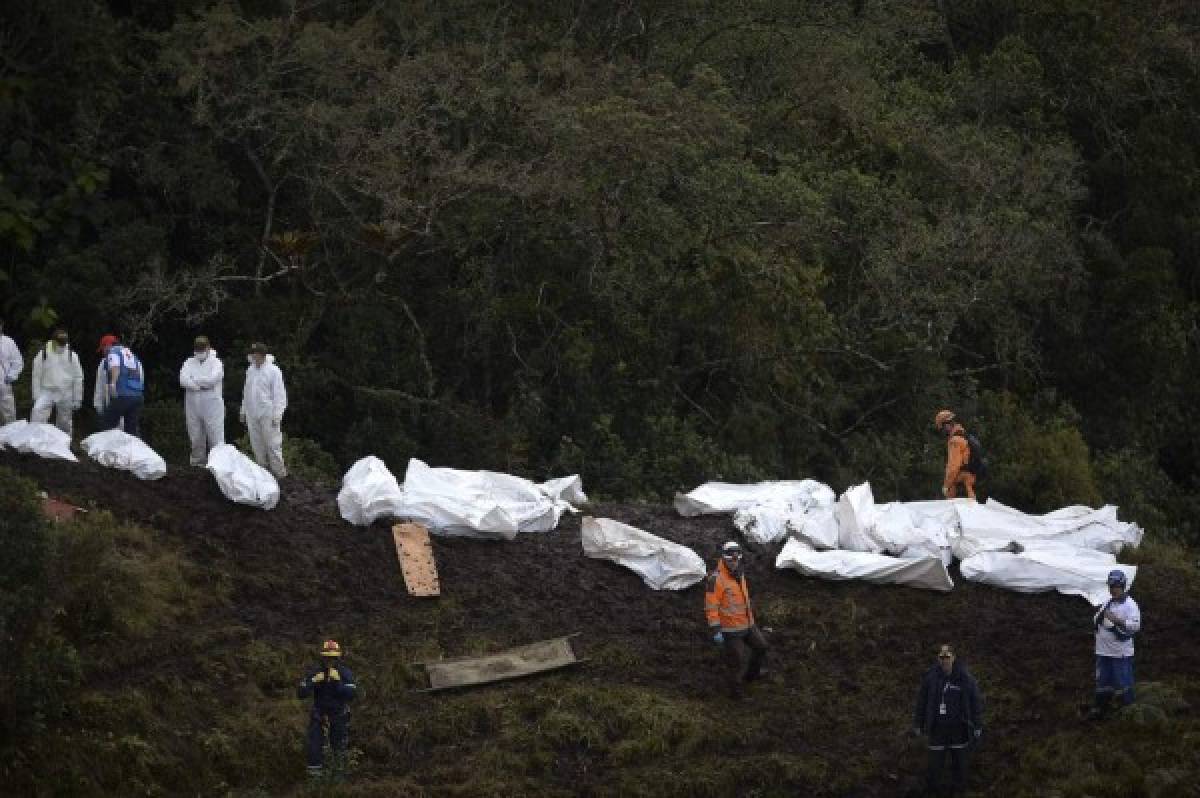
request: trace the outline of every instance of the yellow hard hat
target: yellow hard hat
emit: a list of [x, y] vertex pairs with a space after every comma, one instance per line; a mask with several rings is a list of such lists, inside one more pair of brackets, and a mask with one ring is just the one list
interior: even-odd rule
[[955, 417], [953, 412], [947, 409], [943, 409], [936, 413], [934, 423], [935, 427], [940, 429], [943, 424], [954, 421]]

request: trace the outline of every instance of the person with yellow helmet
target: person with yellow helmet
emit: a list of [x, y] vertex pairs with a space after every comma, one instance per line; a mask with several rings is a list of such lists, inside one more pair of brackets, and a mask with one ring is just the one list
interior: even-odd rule
[[976, 499], [976, 484], [986, 473], [986, 462], [983, 457], [982, 448], [977, 439], [967, 433], [952, 411], [943, 409], [935, 415], [934, 427], [947, 437], [947, 456], [942, 489], [942, 495], [946, 498], [957, 498], [960, 484], [967, 498]]
[[307, 769], [310, 776], [317, 777], [323, 772], [326, 729], [328, 727], [328, 742], [333, 753], [335, 773], [341, 775], [348, 746], [350, 704], [356, 696], [357, 688], [353, 674], [340, 660], [342, 653], [340, 645], [331, 639], [323, 642], [321, 653], [321, 664], [310, 669], [299, 685], [298, 696], [301, 700], [312, 694], [313, 700], [306, 740]]

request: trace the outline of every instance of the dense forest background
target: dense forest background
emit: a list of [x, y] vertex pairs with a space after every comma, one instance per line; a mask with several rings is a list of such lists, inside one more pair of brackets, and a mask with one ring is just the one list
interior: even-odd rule
[[1200, 287], [1200, 5], [1188, 0], [847, 0], [843, 2], [427, 2], [135, 0], [11, 0], [0, 9], [0, 310], [8, 332], [31, 354], [55, 324], [67, 325], [92, 377], [92, 341], [112, 329], [130, 340], [150, 368], [149, 438], [161, 451], [183, 451], [184, 431], [176, 373], [196, 333], [209, 334], [227, 365], [226, 397], [237, 401], [248, 343], [263, 338], [280, 359], [292, 398], [285, 429], [306, 460], [340, 467], [373, 452], [402, 473], [405, 458], [538, 476], [579, 470], [595, 496], [659, 498], [707, 479], [820, 478], [840, 489], [869, 478], [880, 500], [937, 496], [944, 444], [931, 430], [933, 412], [949, 405], [982, 437], [993, 462], [992, 495], [1029, 510], [1109, 500], [1161, 534], [1196, 539], [1198, 298]]

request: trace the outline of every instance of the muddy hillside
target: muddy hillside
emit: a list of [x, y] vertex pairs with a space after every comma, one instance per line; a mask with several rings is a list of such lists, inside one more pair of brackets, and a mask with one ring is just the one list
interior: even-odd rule
[[[442, 598], [416, 600], [406, 594], [388, 525], [354, 528], [337, 517], [334, 490], [285, 478], [280, 506], [268, 513], [226, 502], [205, 470], [175, 468], [163, 481], [146, 482], [87, 463], [67, 464], [2, 453], [0, 463], [31, 479], [52, 496], [144, 526], [179, 550], [202, 582], [220, 586], [225, 598], [174, 636], [204, 636], [207, 654], [167, 636], [117, 673], [96, 673], [97, 689], [118, 690], [165, 671], [212, 687], [211, 680], [241, 679], [256, 685], [254, 698], [284, 721], [262, 734], [280, 751], [280, 766], [225, 775], [230, 790], [303, 791], [300, 747], [305, 717], [286, 677], [256, 673], [255, 668], [298, 673], [321, 638], [338, 637], [364, 690], [353, 720], [354, 767], [346, 794], [712, 795], [902, 795], [914, 788], [923, 760], [921, 746], [907, 735], [918, 680], [938, 643], [951, 640], [979, 680], [987, 701], [986, 736], [972, 766], [978, 795], [1020, 795], [1041, 767], [1052, 781], [1070, 770], [1033, 751], [1034, 741], [1060, 740], [1064, 750], [1096, 735], [1079, 716], [1092, 684], [1090, 609], [1082, 599], [1051, 594], [1024, 595], [966, 583], [954, 570], [956, 588], [949, 594], [808, 579], [773, 568], [776, 547], [749, 547], [746, 570], [761, 625], [768, 627], [770, 675], [739, 702], [729, 697], [716, 650], [705, 632], [700, 585], [680, 592], [654, 592], [624, 568], [582, 556], [579, 516], [566, 516], [557, 530], [500, 543], [434, 538]], [[1194, 564], [1145, 553], [1132, 555], [1142, 566], [1133, 591], [1145, 619], [1137, 656], [1137, 679], [1170, 683], [1195, 705], [1199, 699], [1200, 603]], [[482, 653], [573, 632], [583, 664], [554, 674], [460, 692], [424, 694], [417, 661]], [[600, 503], [585, 509], [692, 547], [707, 559], [736, 532], [727, 518], [680, 519], [668, 506]], [[169, 793], [193, 783], [164, 767], [154, 787]], [[273, 653], [270, 668], [243, 656], [249, 644]], [[197, 658], [224, 662], [219, 676]]]

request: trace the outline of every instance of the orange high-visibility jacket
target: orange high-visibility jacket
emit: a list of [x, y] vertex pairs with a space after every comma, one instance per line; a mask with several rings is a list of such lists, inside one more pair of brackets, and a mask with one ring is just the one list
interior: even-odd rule
[[737, 632], [747, 630], [755, 624], [747, 584], [744, 576], [739, 580], [735, 579], [723, 561], [719, 560], [716, 569], [709, 574], [706, 580], [705, 607], [705, 614], [710, 627], [719, 628], [723, 632]]
[[965, 429], [959, 424], [955, 424], [950, 435], [947, 440], [947, 459], [944, 480], [944, 487], [948, 493], [953, 492], [955, 486], [962, 478], [964, 474], [963, 470], [970, 460], [970, 448], [965, 436]]

